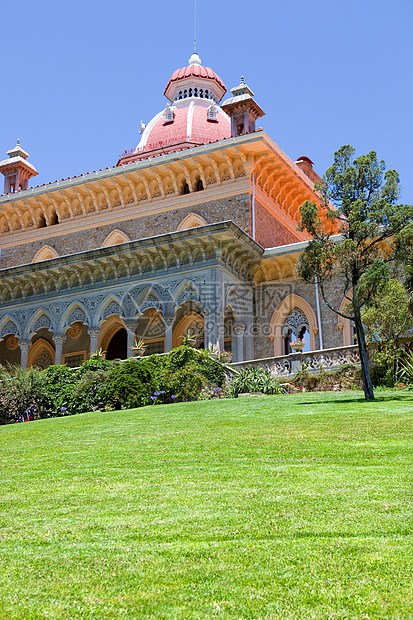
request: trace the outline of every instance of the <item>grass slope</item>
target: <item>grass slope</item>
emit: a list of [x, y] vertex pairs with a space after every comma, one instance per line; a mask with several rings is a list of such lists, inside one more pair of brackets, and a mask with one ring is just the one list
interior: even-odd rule
[[0, 538], [0, 618], [9, 620], [57, 618], [108, 619], [154, 618], [159, 619], [313, 619], [413, 618], [412, 487], [412, 394], [389, 393], [370, 404], [357, 393], [299, 394], [293, 396], [205, 402], [149, 407], [127, 412], [95, 413], [0, 428], [1, 477]]

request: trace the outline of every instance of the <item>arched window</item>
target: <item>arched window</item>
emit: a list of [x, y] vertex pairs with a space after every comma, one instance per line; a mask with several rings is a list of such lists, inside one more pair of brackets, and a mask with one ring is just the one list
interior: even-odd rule
[[117, 229], [116, 229], [110, 233], [104, 240], [101, 247], [106, 247], [130, 241], [130, 238], [123, 232]]
[[197, 191], [201, 191], [205, 188], [204, 187], [203, 183], [201, 179], [199, 179], [197, 183], [196, 190]]
[[190, 192], [190, 191], [188, 183], [185, 183], [183, 187], [183, 192], [184, 196], [185, 194], [189, 194]]
[[307, 318], [303, 311], [297, 307], [294, 307], [288, 315], [285, 320], [282, 332], [284, 341], [284, 354], [288, 354], [292, 352], [290, 345], [290, 342], [295, 339], [299, 339], [306, 340], [306, 344], [303, 350], [308, 352], [310, 348], [309, 323]]
[[185, 217], [179, 225], [177, 230], [185, 230], [196, 227], [201, 226], [207, 225], [207, 222], [199, 215], [195, 213], [190, 213]]
[[310, 304], [304, 299], [298, 295], [292, 293], [282, 301], [274, 312], [271, 319], [271, 331], [269, 338], [274, 341], [274, 356], [286, 355], [287, 341], [291, 343], [291, 338], [303, 337], [307, 342], [305, 349], [307, 351], [312, 351], [316, 350], [316, 335], [318, 331], [317, 319], [314, 311]]
[[59, 256], [55, 249], [54, 249], [48, 245], [45, 245], [38, 251], [32, 260], [32, 263], [47, 260], [58, 257]]

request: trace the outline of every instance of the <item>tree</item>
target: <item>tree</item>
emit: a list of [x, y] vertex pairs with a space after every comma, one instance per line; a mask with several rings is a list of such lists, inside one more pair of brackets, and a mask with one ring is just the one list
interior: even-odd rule
[[[361, 316], [362, 308], [372, 302], [380, 286], [391, 277], [391, 267], [403, 245], [398, 239], [413, 225], [413, 206], [397, 204], [399, 196], [399, 174], [394, 170], [385, 171], [385, 163], [378, 160], [375, 152], [355, 158], [355, 149], [348, 145], [342, 147], [335, 153], [333, 165], [327, 170], [322, 182], [315, 185], [320, 197], [320, 205], [306, 200], [301, 209], [301, 219], [299, 228], [308, 232], [312, 237], [299, 261], [298, 273], [307, 283], [317, 279], [325, 303], [334, 312], [353, 321], [355, 325], [360, 356], [365, 398], [373, 401], [374, 395], [370, 374], [364, 329]], [[341, 312], [334, 306], [328, 284], [334, 282], [350, 302], [345, 311]]]
[[409, 300], [405, 289], [398, 279], [393, 278], [382, 285], [378, 290], [378, 295], [372, 304], [362, 312], [362, 320], [365, 327], [367, 343], [372, 346], [373, 360], [383, 369], [387, 379], [392, 385], [397, 381], [399, 366], [399, 361], [403, 352], [400, 346], [400, 338], [412, 324], [412, 317], [409, 311]]

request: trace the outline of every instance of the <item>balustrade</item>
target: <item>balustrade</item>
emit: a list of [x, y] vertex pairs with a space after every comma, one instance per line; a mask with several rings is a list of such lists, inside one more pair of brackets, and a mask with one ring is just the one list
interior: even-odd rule
[[295, 353], [281, 356], [258, 359], [235, 363], [232, 365], [236, 368], [240, 369], [246, 367], [262, 367], [270, 371], [274, 376], [291, 378], [300, 368], [306, 368], [311, 372], [316, 373], [322, 370], [333, 370], [344, 364], [349, 363], [360, 365], [360, 360], [357, 344], [351, 346], [347, 346], [302, 353]]

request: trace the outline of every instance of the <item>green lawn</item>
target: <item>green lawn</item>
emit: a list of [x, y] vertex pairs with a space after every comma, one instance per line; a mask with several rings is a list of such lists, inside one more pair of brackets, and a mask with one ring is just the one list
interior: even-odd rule
[[413, 394], [404, 392], [379, 393], [376, 403], [365, 403], [360, 392], [350, 392], [227, 400], [148, 407], [126, 412], [96, 413], [1, 427], [0, 590], [0, 618], [9, 620], [57, 618], [252, 619], [316, 619], [413, 618], [412, 472], [413, 450]]

